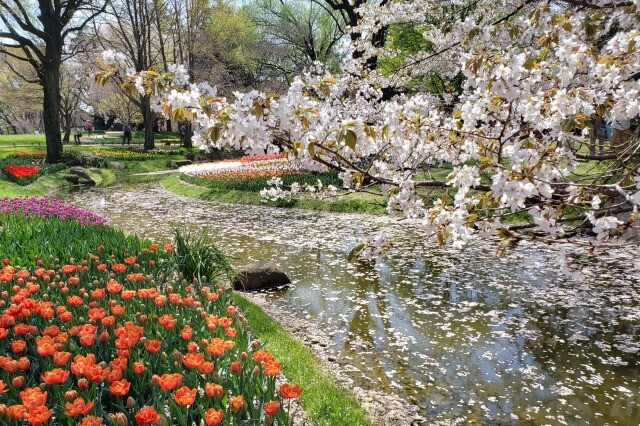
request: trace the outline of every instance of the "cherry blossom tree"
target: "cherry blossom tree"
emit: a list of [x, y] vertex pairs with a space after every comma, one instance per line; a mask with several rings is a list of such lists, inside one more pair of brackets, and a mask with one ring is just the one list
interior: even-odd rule
[[[448, 1], [419, 0], [410, 2], [363, 3], [358, 9], [359, 23], [349, 29], [359, 35], [350, 46], [357, 55], [343, 65], [343, 75], [332, 76], [317, 67], [296, 78], [285, 95], [277, 96], [258, 92], [236, 93], [232, 100], [216, 96], [216, 90], [206, 84], [190, 85], [183, 69], [176, 66], [166, 73], [137, 73], [128, 75], [130, 86], [153, 94], [154, 109], [170, 117], [190, 119], [194, 124], [194, 144], [203, 147], [217, 147], [285, 149], [292, 156], [312, 159], [340, 171], [346, 190], [369, 190], [376, 186], [387, 199], [388, 212], [423, 221], [426, 237], [461, 247], [474, 236], [499, 234], [506, 243], [514, 244], [523, 238], [552, 242], [572, 242], [592, 250], [598, 247], [624, 247], [629, 243], [615, 239], [636, 221], [640, 199], [639, 145], [637, 131], [626, 130], [604, 154], [591, 154], [586, 147], [596, 119], [623, 124], [640, 115], [640, 52], [640, 1], [578, 0], [545, 2], [529, 0]], [[429, 41], [422, 50], [408, 54], [383, 43], [371, 43], [378, 30], [409, 23]], [[434, 74], [447, 78], [464, 75], [459, 93], [412, 91], [412, 82]], [[101, 80], [122, 72], [116, 53], [107, 52]], [[290, 196], [290, 190], [277, 183], [263, 195], [272, 198]], [[396, 57], [393, 68], [370, 66], [372, 57], [378, 61]], [[572, 237], [589, 232], [597, 237], [589, 242]], [[385, 245], [381, 238], [361, 249]], [[396, 88], [397, 95], [388, 100], [388, 88]]]

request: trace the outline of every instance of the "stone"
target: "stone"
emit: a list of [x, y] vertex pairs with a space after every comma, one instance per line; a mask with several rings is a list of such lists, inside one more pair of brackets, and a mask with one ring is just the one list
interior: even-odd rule
[[125, 169], [125, 165], [123, 163], [117, 162], [111, 162], [110, 165], [110, 167], [117, 170], [121, 170]]
[[73, 166], [75, 167], [71, 167], [69, 171], [72, 175], [75, 175], [81, 178], [89, 181], [93, 181], [92, 180], [86, 169], [80, 166]]
[[193, 164], [191, 160], [172, 160], [171, 163], [170, 162], [172, 168], [179, 168], [183, 166], [189, 165]]
[[74, 174], [75, 175], [64, 176], [64, 179], [68, 181], [71, 184], [75, 186], [94, 186], [97, 184], [96, 183], [93, 179], [89, 178], [86, 179]]
[[64, 179], [71, 183], [73, 185], [78, 185], [79, 181], [79, 177], [76, 175], [70, 175], [68, 176], [64, 176]]
[[291, 283], [290, 279], [279, 266], [272, 262], [257, 262], [246, 266], [239, 270], [238, 276], [233, 283], [235, 289], [246, 291], [269, 288]]

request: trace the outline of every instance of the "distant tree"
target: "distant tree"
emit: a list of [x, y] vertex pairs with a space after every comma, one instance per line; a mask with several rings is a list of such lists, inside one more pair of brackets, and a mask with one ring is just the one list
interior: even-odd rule
[[[167, 35], [163, 33], [162, 21], [165, 14], [165, 5], [157, 0], [112, 0], [109, 4], [105, 14], [94, 22], [95, 40], [101, 50], [115, 50], [125, 55], [129, 67], [138, 71], [154, 69], [159, 70], [165, 69], [167, 65], [167, 58], [163, 38]], [[144, 150], [154, 149], [154, 125], [157, 118], [151, 107], [151, 100], [149, 96], [137, 93], [122, 92], [139, 108], [145, 130]]]
[[63, 141], [68, 143], [73, 122], [79, 108], [87, 99], [87, 94], [91, 73], [84, 67], [77, 63], [66, 62], [61, 68], [60, 95], [61, 101], [60, 108], [64, 131]]
[[[4, 55], [0, 60], [0, 115], [7, 124], [6, 132], [21, 133], [28, 133], [41, 126], [42, 118], [42, 91], [39, 84], [26, 81], [21, 77], [27, 77], [27, 80], [35, 78], [35, 71], [28, 63], [17, 60], [12, 57]], [[19, 55], [20, 51], [15, 52]]]
[[[37, 77], [30, 81], [40, 83], [43, 91], [43, 117], [47, 149], [46, 161], [50, 163], [60, 161], [62, 153], [62, 141], [60, 131], [60, 68], [65, 56], [65, 44], [94, 18], [105, 10], [108, 1], [80, 0], [39, 0], [36, 7], [26, 0], [0, 0], [0, 52], [15, 59], [30, 64], [36, 72]], [[17, 50], [21, 51], [18, 55]]]
[[248, 7], [259, 29], [264, 35], [264, 48], [261, 59], [266, 69], [271, 69], [272, 73], [287, 84], [304, 69], [316, 61], [323, 63], [331, 70], [338, 71], [340, 58], [337, 52], [337, 45], [344, 35], [344, 21], [338, 13], [318, 3], [302, 0], [257, 0]]
[[93, 104], [95, 110], [102, 114], [107, 116], [106, 122], [113, 122], [117, 120], [121, 123], [138, 122], [142, 120], [140, 109], [124, 94], [110, 83], [103, 87], [96, 88], [93, 95], [94, 100]]

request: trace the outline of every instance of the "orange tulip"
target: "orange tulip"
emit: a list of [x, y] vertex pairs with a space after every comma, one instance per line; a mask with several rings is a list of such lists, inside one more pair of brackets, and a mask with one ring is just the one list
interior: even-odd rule
[[183, 364], [188, 368], [196, 368], [200, 366], [204, 361], [204, 354], [192, 353], [187, 353], [183, 358]]
[[238, 361], [233, 361], [230, 365], [230, 371], [235, 374], [239, 373], [242, 369], [242, 364]]
[[185, 386], [183, 386], [175, 392], [174, 401], [179, 404], [185, 406], [189, 406], [195, 402], [197, 391], [196, 389], [191, 389]]
[[161, 341], [156, 339], [150, 339], [152, 340], [147, 340], [144, 345], [145, 350], [153, 355], [161, 350]]
[[186, 325], [181, 331], [180, 334], [183, 339], [188, 340], [193, 336], [193, 331], [190, 326]]
[[14, 340], [10, 343], [11, 351], [15, 354], [17, 354], [23, 352], [26, 348], [26, 342], [23, 340]]
[[264, 403], [263, 408], [265, 414], [272, 416], [276, 414], [280, 408], [280, 402], [278, 401], [270, 401]]
[[274, 376], [278, 374], [281, 370], [281, 364], [275, 361], [270, 361], [272, 362], [266, 362], [264, 365], [265, 373], [269, 376]]
[[103, 424], [102, 420], [104, 420], [100, 417], [94, 416], [88, 416], [83, 418], [79, 424], [79, 426], [100, 426]]
[[54, 410], [50, 409], [49, 410], [46, 406], [43, 405], [39, 406], [34, 406], [29, 408], [25, 414], [24, 417], [30, 425], [35, 426], [40, 425], [47, 422], [51, 416]]
[[123, 396], [126, 395], [129, 391], [130, 387], [130, 383], [125, 379], [122, 380], [111, 382], [110, 391], [113, 395], [119, 396]]
[[296, 384], [293, 385], [286, 383], [281, 386], [279, 390], [279, 394], [284, 398], [290, 399], [291, 398], [296, 398], [300, 395], [302, 391], [300, 387]]
[[6, 414], [9, 418], [18, 419], [23, 419], [25, 416], [27, 408], [23, 405], [12, 405], [8, 407], [7, 406]]
[[222, 410], [217, 410], [213, 408], [209, 408], [205, 413], [205, 422], [207, 426], [216, 426], [220, 424], [222, 422], [223, 418], [223, 414], [224, 414]]
[[161, 417], [157, 412], [154, 407], [145, 406], [139, 411], [134, 416], [138, 426], [143, 426], [149, 424], [153, 424], [159, 421]]
[[231, 397], [229, 404], [232, 411], [238, 411], [244, 408], [245, 402], [245, 401], [242, 395], [238, 395], [240, 396], [235, 396]]
[[66, 403], [65, 406], [66, 412], [65, 410], [65, 415], [70, 416], [87, 415], [92, 409], [95, 403], [91, 402], [87, 402], [82, 398], [80, 397], [75, 399], [72, 403]]
[[58, 368], [50, 371], [45, 372], [42, 376], [42, 381], [47, 384], [60, 384], [65, 382], [68, 378], [70, 374], [69, 371]]
[[38, 386], [33, 388], [27, 388], [20, 392], [20, 396], [22, 403], [25, 407], [40, 406], [45, 405], [47, 400], [47, 392], [43, 392]]
[[214, 363], [212, 362], [203, 362], [198, 368], [199, 372], [203, 374], [211, 374], [214, 370]]
[[127, 265], [123, 264], [116, 263], [112, 265], [112, 270], [117, 273], [122, 273], [126, 271], [126, 266]]
[[176, 388], [182, 384], [183, 376], [179, 373], [174, 373], [172, 374], [164, 374], [159, 378], [158, 382], [161, 389], [166, 390], [170, 390]]
[[138, 375], [143, 373], [145, 371], [145, 367], [143, 363], [141, 362], [134, 362], [133, 367], [133, 369], [134, 373]]
[[205, 390], [205, 394], [210, 398], [219, 398], [223, 396], [224, 390], [222, 386], [218, 384], [214, 383], [206, 383], [204, 388]]
[[63, 366], [67, 364], [71, 358], [72, 354], [69, 352], [55, 352], [53, 355], [53, 361], [55, 365], [59, 366]]

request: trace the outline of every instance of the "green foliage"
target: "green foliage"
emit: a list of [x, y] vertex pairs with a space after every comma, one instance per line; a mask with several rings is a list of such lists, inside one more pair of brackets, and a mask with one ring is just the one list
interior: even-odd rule
[[204, 277], [210, 281], [217, 281], [224, 277], [230, 280], [237, 274], [228, 259], [209, 236], [207, 232], [199, 232], [196, 234], [186, 231], [174, 230], [175, 248], [175, 261], [176, 269], [189, 279], [196, 278], [200, 280]]
[[50, 256], [61, 259], [71, 257], [77, 259], [86, 258], [89, 253], [95, 253], [100, 245], [109, 248], [109, 253], [121, 258], [127, 253], [135, 253], [149, 245], [134, 236], [125, 235], [122, 231], [103, 225], [86, 226], [72, 220], [64, 220], [53, 217], [43, 218], [39, 216], [1, 213], [0, 218], [0, 246], [2, 250], [2, 256], [9, 259], [12, 265], [28, 266], [33, 264], [34, 256]]
[[76, 166], [89, 167], [108, 168], [110, 163], [105, 159], [94, 156], [89, 155], [85, 152], [78, 150], [66, 150], [62, 156], [62, 162], [71, 167]]

